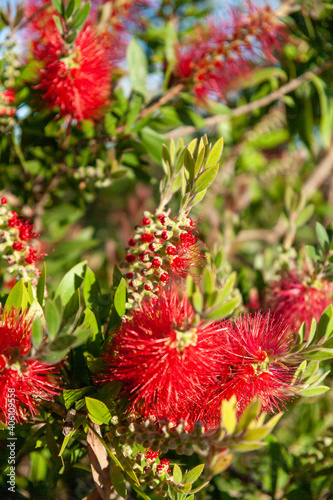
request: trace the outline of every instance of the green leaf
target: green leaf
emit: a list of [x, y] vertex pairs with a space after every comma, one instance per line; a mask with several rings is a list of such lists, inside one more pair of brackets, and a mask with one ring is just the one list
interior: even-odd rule
[[206, 316], [207, 319], [222, 319], [227, 316], [231, 314], [239, 304], [239, 298], [237, 297], [228, 301], [221, 306], [214, 310], [208, 314]]
[[43, 306], [45, 290], [46, 282], [46, 266], [44, 261], [44, 263], [43, 268], [37, 284], [37, 299], [41, 306]]
[[236, 409], [236, 399], [233, 395], [228, 401], [223, 399], [222, 404], [221, 410], [222, 420], [222, 424], [229, 434], [233, 434], [237, 424]]
[[44, 310], [47, 328], [47, 333], [50, 340], [53, 340], [56, 336], [60, 326], [60, 315], [55, 305], [51, 300], [47, 300]]
[[58, 16], [54, 15], [52, 16], [56, 26], [60, 34], [62, 35], [64, 32], [63, 26], [61, 20]]
[[316, 222], [316, 227], [315, 225], [317, 237], [319, 244], [324, 251], [326, 252], [329, 250], [330, 244], [328, 235], [324, 227], [318, 222]]
[[184, 165], [188, 173], [189, 177], [189, 183], [192, 187], [194, 179], [194, 162], [193, 157], [189, 149], [187, 149], [185, 150], [184, 159]]
[[206, 163], [205, 168], [208, 169], [211, 167], [215, 167], [216, 165], [219, 161], [222, 154], [223, 148], [223, 138], [220, 138], [216, 143], [209, 154]]
[[122, 472], [120, 468], [114, 464], [110, 464], [110, 471], [111, 481], [112, 485], [120, 497], [126, 499], [127, 495], [127, 490], [124, 477]]
[[71, 24], [69, 28], [73, 30], [79, 29], [84, 23], [88, 17], [90, 10], [90, 2], [87, 2], [75, 15]]
[[5, 303], [5, 308], [9, 310], [13, 307], [18, 309], [22, 308], [22, 310], [26, 309], [29, 302], [29, 296], [26, 288], [24, 284], [23, 279], [22, 279], [16, 283], [10, 292], [8, 297]]
[[323, 350], [314, 351], [307, 353], [303, 354], [305, 358], [310, 360], [321, 361], [331, 359], [333, 358], [333, 349], [321, 349]]
[[75, 0], [68, 0], [65, 13], [65, 19], [68, 20], [71, 16], [74, 10], [75, 4]]
[[182, 472], [180, 468], [177, 464], [175, 464], [173, 470], [173, 477], [176, 485], [177, 485], [182, 482]]
[[247, 428], [250, 423], [259, 415], [261, 407], [261, 403], [260, 398], [256, 400], [252, 401], [246, 408], [241, 417], [236, 429], [236, 433], [237, 433]]
[[52, 3], [56, 11], [62, 16], [63, 16], [64, 10], [64, 4], [62, 0], [52, 0]]
[[188, 483], [192, 483], [192, 484], [199, 478], [203, 471], [205, 466], [205, 464], [200, 464], [184, 474], [183, 478], [183, 482]]
[[195, 183], [194, 190], [194, 194], [196, 194], [208, 188], [215, 178], [219, 168], [219, 167], [218, 163], [216, 165], [204, 171], [199, 177]]
[[253, 442], [251, 443], [245, 444], [240, 444], [230, 445], [230, 448], [233, 450], [240, 452], [248, 452], [256, 450], [266, 446], [266, 443], [264, 442]]
[[295, 223], [297, 228], [298, 228], [304, 225], [311, 217], [314, 211], [314, 207], [315, 208], [313, 204], [310, 204], [302, 210], [300, 214], [297, 217]]
[[330, 388], [326, 386], [315, 386], [317, 387], [312, 387], [298, 391], [298, 393], [297, 394], [304, 397], [311, 397], [319, 395], [329, 390]]
[[55, 295], [55, 299], [59, 296], [63, 307], [68, 303], [72, 296], [82, 283], [85, 276], [87, 265], [87, 261], [83, 261], [72, 268], [64, 277], [60, 283]]
[[117, 122], [117, 118], [113, 115], [111, 113], [107, 113], [105, 116], [104, 122], [104, 126], [107, 133], [112, 137], [116, 136], [115, 135]]
[[89, 414], [89, 418], [98, 425], [104, 424], [108, 424], [111, 418], [111, 416], [108, 408], [103, 402], [93, 398], [85, 397], [85, 401], [87, 409]]
[[116, 290], [114, 297], [114, 306], [119, 316], [121, 317], [125, 314], [126, 310], [126, 296], [127, 292], [126, 281], [124, 278], [122, 278]]
[[250, 429], [245, 432], [243, 438], [246, 441], [258, 441], [263, 439], [271, 433], [272, 429], [272, 427], [264, 426], [259, 428], [254, 429]]
[[63, 396], [66, 409], [70, 409], [74, 404], [77, 401], [81, 399], [86, 395], [88, 394], [90, 395], [96, 391], [95, 387], [90, 386], [78, 389], [74, 389], [64, 390], [62, 393]]
[[216, 461], [213, 461], [213, 464], [212, 469], [213, 475], [219, 474], [227, 469], [231, 463], [233, 458], [233, 455], [229, 453], [230, 454], [225, 454], [224, 452], [220, 454], [219, 459], [218, 457]]
[[146, 55], [140, 44], [137, 39], [133, 38], [129, 44], [127, 50], [127, 61], [129, 69], [129, 74], [132, 82], [132, 86], [133, 90], [145, 96], [146, 94], [146, 84], [148, 69], [148, 65]]
[[37, 350], [41, 345], [43, 340], [44, 334], [42, 323], [40, 317], [36, 317], [33, 322], [32, 325], [31, 340], [33, 345]]

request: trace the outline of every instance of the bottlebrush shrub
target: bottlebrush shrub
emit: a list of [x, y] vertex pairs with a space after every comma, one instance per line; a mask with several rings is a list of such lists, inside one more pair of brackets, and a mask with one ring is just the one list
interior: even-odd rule
[[195, 268], [202, 265], [204, 258], [197, 232], [194, 228], [194, 222], [187, 216], [170, 219], [166, 213], [156, 214], [145, 212], [141, 224], [137, 226], [134, 235], [128, 242], [129, 246], [123, 266], [126, 270], [126, 277], [129, 289], [128, 308], [138, 305], [144, 296], [158, 295], [160, 288], [169, 283], [171, 278], [177, 277], [184, 278]]
[[38, 278], [40, 274], [37, 264], [46, 254], [42, 249], [42, 243], [38, 241], [39, 235], [35, 231], [31, 223], [20, 218], [16, 212], [8, 210], [7, 205], [7, 200], [4, 196], [1, 200], [0, 213], [0, 229], [1, 233], [0, 244], [0, 255], [7, 263], [6, 273], [14, 276], [17, 280], [22, 278], [25, 283], [29, 281], [34, 288], [37, 284]]
[[157, 298], [145, 299], [141, 304], [141, 308], [134, 311], [131, 318], [123, 323], [103, 354], [108, 371], [100, 376], [104, 381], [117, 379], [122, 382], [131, 399], [131, 409], [147, 417], [166, 418], [176, 423], [182, 419], [191, 424], [190, 410], [196, 397], [199, 399], [207, 383], [213, 376], [222, 333], [224, 328], [221, 324], [215, 323], [205, 324], [201, 322], [193, 324], [195, 313], [186, 295], [180, 296], [179, 291], [174, 286], [160, 291]]
[[258, 59], [262, 61], [274, 61], [274, 50], [281, 48], [282, 42], [286, 37], [284, 26], [268, 5], [260, 8], [249, 3], [249, 13], [244, 13], [238, 10], [232, 10], [232, 19], [229, 23], [209, 21], [206, 25], [196, 26], [195, 35], [183, 41], [177, 49], [177, 66], [175, 72], [175, 78], [191, 86], [196, 97], [200, 99], [208, 97], [212, 98], [225, 99], [227, 92], [233, 87], [236, 80], [251, 72], [254, 67], [258, 65]]
[[60, 393], [57, 388], [58, 380], [55, 376], [57, 369], [53, 366], [40, 362], [31, 355], [31, 335], [33, 318], [25, 313], [13, 308], [9, 310], [4, 309], [1, 314], [0, 325], [0, 420], [8, 424], [10, 414], [16, 422], [27, 421], [29, 417], [34, 417], [38, 412], [38, 403], [36, 398], [41, 398], [47, 400], [52, 400], [54, 395]]

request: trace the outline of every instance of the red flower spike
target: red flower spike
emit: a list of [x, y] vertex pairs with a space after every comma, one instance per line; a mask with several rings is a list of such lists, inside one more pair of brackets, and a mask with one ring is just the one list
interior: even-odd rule
[[24, 242], [19, 241], [15, 241], [13, 245], [13, 249], [17, 251], [20, 251], [25, 249], [25, 247], [23, 243]]
[[40, 83], [35, 87], [41, 91], [44, 100], [51, 109], [58, 109], [60, 115], [66, 118], [69, 123], [73, 119], [80, 121], [87, 119], [96, 121], [103, 116], [103, 110], [109, 103], [111, 87], [112, 53], [113, 49], [110, 36], [107, 32], [100, 33], [88, 25], [79, 33], [71, 47], [67, 49], [63, 43], [60, 35], [53, 25], [48, 24], [45, 30], [40, 32], [39, 40], [33, 42], [33, 53], [35, 60], [43, 62], [43, 67], [40, 71]]
[[125, 256], [127, 262], [131, 263], [135, 261], [136, 260], [136, 256], [132, 254], [127, 254], [126, 257]]
[[173, 256], [177, 254], [177, 250], [176, 247], [170, 246], [167, 249], [167, 254], [171, 256]]
[[170, 276], [166, 273], [162, 273], [159, 278], [161, 282], [165, 283], [169, 283], [170, 279]]
[[199, 397], [208, 381], [212, 379], [217, 358], [217, 350], [220, 340], [221, 325], [212, 323], [206, 326], [200, 324], [195, 327], [191, 326], [195, 312], [186, 296], [180, 297], [175, 287], [161, 292], [155, 300], [142, 300], [141, 309], [133, 310], [131, 320], [124, 321], [103, 354], [109, 370], [100, 374], [99, 379], [105, 381], [117, 379], [123, 382], [124, 390], [128, 392], [132, 403], [130, 411], [134, 410], [146, 417], [153, 416], [158, 419], [169, 418], [181, 418], [185, 408], [192, 404], [194, 396]]
[[239, 416], [247, 405], [256, 397], [260, 397], [262, 401], [262, 410], [272, 414], [293, 397], [295, 390], [293, 379], [296, 368], [283, 364], [283, 357], [288, 354], [294, 335], [290, 328], [290, 323], [274, 316], [269, 313], [265, 314], [257, 313], [253, 315], [245, 315], [233, 321], [224, 323], [226, 330], [218, 352], [219, 360], [218, 367], [215, 373], [215, 380], [206, 394], [205, 415], [201, 414], [203, 421], [208, 414], [209, 427], [219, 424], [221, 403], [224, 399], [228, 400], [234, 394], [237, 398], [237, 408]]
[[54, 395], [59, 392], [55, 384], [56, 380], [54, 377], [56, 371], [54, 367], [27, 357], [31, 347], [30, 341], [32, 322], [26, 319], [26, 314], [12, 308], [10, 312], [4, 310], [0, 318], [0, 358], [2, 361], [0, 364], [0, 419], [8, 425], [9, 406], [10, 394], [13, 398], [15, 407], [15, 418], [16, 422], [27, 421], [29, 416], [34, 417], [37, 413], [37, 407], [36, 396], [40, 397], [47, 400], [52, 400]]
[[152, 262], [152, 266], [155, 268], [157, 268], [161, 267], [162, 263], [162, 259], [158, 258], [160, 257], [155, 257]]
[[283, 25], [269, 7], [256, 7], [249, 1], [249, 13], [244, 13], [235, 8], [229, 22], [209, 22], [196, 27], [194, 36], [186, 38], [183, 44], [178, 46], [177, 55], [178, 63], [175, 72], [174, 78], [187, 82], [193, 89], [195, 95], [198, 100], [205, 100], [206, 98], [225, 99], [228, 92], [237, 88], [237, 80], [248, 76], [251, 72], [255, 62], [270, 61], [274, 60], [273, 52], [281, 47], [283, 40], [287, 38]]
[[289, 320], [297, 331], [304, 321], [306, 325], [306, 333], [305, 340], [306, 340], [310, 330], [312, 319], [319, 320], [324, 309], [333, 302], [333, 284], [327, 280], [323, 279], [314, 281], [310, 281], [309, 277], [303, 271], [303, 275], [299, 275], [294, 271], [283, 276], [280, 280], [272, 285], [271, 290], [266, 301], [267, 306], [278, 315]]
[[142, 235], [141, 236], [141, 241], [144, 243], [150, 243], [154, 240], [154, 236], [153, 234], [145, 233]]
[[146, 225], [147, 226], [151, 224], [151, 219], [148, 217], [144, 217], [142, 221], [142, 225]]
[[193, 267], [201, 266], [204, 259], [205, 258], [203, 253], [201, 250], [201, 246], [198, 242], [198, 237], [193, 229], [187, 229], [187, 231], [180, 234], [179, 242], [175, 244], [176, 252], [174, 257], [171, 262], [171, 268], [173, 273], [177, 276], [184, 279], [190, 272], [190, 268]]

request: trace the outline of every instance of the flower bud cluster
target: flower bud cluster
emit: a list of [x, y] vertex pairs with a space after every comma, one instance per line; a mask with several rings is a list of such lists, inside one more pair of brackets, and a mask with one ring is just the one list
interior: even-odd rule
[[14, 126], [15, 122], [14, 118], [18, 109], [13, 105], [16, 99], [16, 94], [14, 90], [10, 88], [0, 92], [0, 129], [4, 132], [8, 130]]
[[40, 251], [40, 243], [36, 245], [35, 241], [39, 236], [34, 230], [33, 226], [27, 221], [22, 220], [15, 211], [11, 211], [6, 207], [7, 199], [1, 197], [0, 214], [0, 255], [8, 263], [7, 273], [13, 275], [18, 279], [23, 279], [25, 283], [30, 280], [32, 285], [36, 287], [40, 272], [36, 265], [46, 254]]
[[173, 276], [184, 278], [191, 272], [190, 268], [200, 265], [204, 256], [198, 243], [198, 237], [194, 228], [194, 223], [187, 215], [179, 219], [170, 219], [166, 213], [152, 214], [146, 211], [140, 225], [136, 226], [134, 236], [128, 241], [129, 245], [123, 266], [126, 270], [126, 278], [128, 283], [129, 295], [127, 309], [139, 304], [145, 296], [151, 297], [157, 294], [162, 286], [168, 284]]
[[[149, 449], [149, 453], [166, 453], [170, 450], [174, 450], [179, 455], [185, 455], [189, 456], [196, 452], [205, 457], [211, 447], [219, 448], [225, 448], [225, 442], [219, 442], [219, 437], [221, 433], [220, 427], [208, 432], [206, 432], [203, 422], [196, 422], [191, 430], [185, 421], [181, 421], [176, 425], [172, 422], [168, 420], [162, 421], [160, 419], [157, 426], [155, 418], [149, 418], [142, 421], [130, 422], [124, 419], [120, 422], [114, 423], [108, 435], [108, 439], [113, 439], [116, 435], [119, 439], [120, 443], [132, 445], [136, 442]], [[158, 469], [161, 473], [162, 468]]]

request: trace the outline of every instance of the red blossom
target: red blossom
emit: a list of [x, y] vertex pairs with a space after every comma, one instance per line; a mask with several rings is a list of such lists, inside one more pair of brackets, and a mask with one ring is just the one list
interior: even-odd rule
[[100, 119], [104, 109], [109, 103], [111, 87], [112, 49], [108, 33], [98, 33], [94, 28], [87, 26], [79, 34], [70, 50], [65, 49], [61, 38], [58, 32], [50, 32], [47, 41], [33, 43], [33, 53], [35, 58], [43, 63], [43, 67], [40, 71], [40, 83], [35, 87], [42, 92], [43, 98], [52, 109], [58, 109], [60, 114], [68, 120], [75, 119], [79, 121], [87, 119], [94, 120]]
[[206, 394], [206, 400], [201, 413], [202, 420], [207, 420], [210, 426], [218, 425], [220, 417], [221, 400], [229, 400], [232, 395], [236, 395], [238, 415], [242, 413], [246, 406], [256, 397], [261, 397], [263, 410], [271, 413], [285, 406], [285, 402], [293, 396], [295, 388], [293, 381], [295, 367], [284, 365], [283, 358], [288, 352], [293, 339], [293, 333], [290, 328], [289, 322], [273, 316], [269, 313], [265, 314], [258, 313], [251, 315], [245, 314], [232, 322], [224, 322], [225, 330], [224, 339], [219, 348], [219, 363], [215, 375], [215, 380]]
[[106, 381], [114, 378], [122, 381], [126, 392], [130, 393], [131, 407], [144, 416], [153, 416], [159, 419], [167, 418], [175, 422], [188, 416], [186, 408], [201, 394], [206, 383], [212, 376], [221, 326], [213, 323], [207, 326], [201, 324], [193, 326], [194, 311], [186, 296], [180, 297], [176, 288], [169, 288], [161, 291], [158, 297], [153, 300], [143, 300], [141, 309], [134, 310], [131, 320], [124, 321], [104, 353], [105, 361], [110, 370], [100, 375], [100, 379]]
[[181, 233], [178, 241], [175, 245], [174, 250], [170, 251], [168, 246], [167, 251], [168, 255], [173, 255], [171, 265], [172, 272], [177, 276], [185, 279], [188, 274], [192, 274], [190, 270], [193, 267], [201, 266], [204, 259], [204, 254], [202, 251], [202, 245], [198, 244], [199, 237], [196, 231], [187, 227], [186, 232]]
[[15, 90], [11, 89], [7, 89], [1, 93], [1, 97], [4, 102], [8, 104], [15, 102], [16, 98], [16, 94]]
[[325, 308], [332, 303], [333, 297], [333, 284], [324, 279], [310, 280], [308, 276], [304, 273], [301, 275], [293, 271], [288, 274], [286, 274], [278, 281], [273, 284], [266, 300], [266, 305], [278, 315], [289, 320], [293, 324], [294, 328], [298, 330], [303, 322], [305, 322], [306, 328], [306, 333], [308, 335], [313, 317], [317, 322]]
[[231, 21], [221, 22], [209, 21], [204, 25], [198, 26], [195, 30], [195, 36], [184, 41], [177, 49], [178, 64], [175, 74], [175, 78], [187, 83], [192, 86], [195, 94], [198, 99], [210, 97], [224, 99], [228, 91], [234, 87], [236, 80], [251, 72], [255, 64], [263, 60], [274, 61], [273, 51], [281, 46], [281, 42], [285, 35], [282, 24], [276, 17], [269, 6], [256, 7], [248, 1], [249, 13], [244, 13], [235, 8], [232, 13]]
[[15, 409], [15, 421], [19, 422], [28, 420], [29, 415], [33, 417], [37, 414], [38, 403], [35, 397], [40, 397], [47, 400], [52, 400], [54, 395], [58, 393], [54, 378], [55, 370], [53, 366], [29, 358], [31, 346], [30, 336], [31, 336], [32, 321], [27, 319], [26, 314], [12, 308], [10, 312], [3, 311], [0, 321], [0, 419], [8, 424], [9, 404], [13, 398]]

